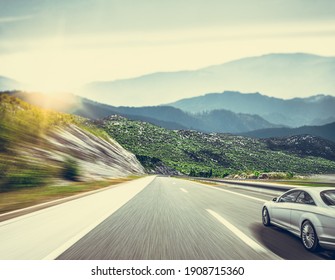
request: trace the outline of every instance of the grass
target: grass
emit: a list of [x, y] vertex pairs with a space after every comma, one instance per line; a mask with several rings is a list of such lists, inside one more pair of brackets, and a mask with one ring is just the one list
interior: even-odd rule
[[114, 185], [136, 179], [139, 177], [133, 176], [129, 177], [113, 179], [99, 181], [87, 182], [81, 182], [71, 183], [67, 185], [60, 185], [62, 186], [53, 185], [30, 188], [5, 192], [0, 193], [0, 214], [20, 209], [27, 207], [54, 200], [67, 197], [86, 192], [105, 188], [109, 186]]

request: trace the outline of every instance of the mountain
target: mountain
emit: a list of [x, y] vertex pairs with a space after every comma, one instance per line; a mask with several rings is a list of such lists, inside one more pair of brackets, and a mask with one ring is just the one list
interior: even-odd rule
[[0, 93], [0, 191], [16, 188], [37, 186], [55, 180], [66, 179], [65, 172], [69, 173], [76, 169], [80, 180], [88, 180], [115, 177], [123, 177], [132, 174], [144, 174], [144, 169], [134, 155], [126, 150], [102, 130], [89, 123], [87, 119], [75, 116], [42, 109], [24, 102], [17, 98]]
[[307, 134], [320, 137], [335, 142], [335, 122], [321, 126], [305, 126], [297, 128], [281, 128], [267, 129], [251, 131], [242, 134], [249, 137], [264, 138], [281, 137], [286, 137], [299, 135], [303, 135]]
[[184, 98], [194, 97], [207, 92], [221, 92], [225, 90], [231, 90], [245, 92], [261, 92], [267, 95], [284, 98], [309, 96], [322, 93], [335, 94], [335, 58], [299, 53], [291, 54], [274, 54], [245, 58], [218, 65], [191, 71], [167, 72], [155, 73], [134, 78], [113, 81], [95, 82], [88, 84], [81, 89], [80, 95], [106, 104], [136, 106], [166, 104]]
[[[301, 148], [301, 152], [292, 153], [292, 147], [278, 144], [270, 146], [266, 141], [245, 137], [214, 133], [208, 134], [196, 131], [182, 130], [169, 130], [144, 122], [129, 120], [119, 116], [111, 116], [100, 120], [93, 121], [94, 125], [104, 130], [124, 147], [133, 152], [149, 172], [157, 172], [157, 168], [173, 169], [182, 174], [206, 177], [215, 176], [219, 177], [244, 172], [273, 172], [324, 173], [330, 173], [335, 172], [335, 162], [328, 159], [334, 157], [334, 145], [331, 150], [325, 149], [318, 154], [317, 148], [324, 144], [325, 140], [315, 138], [315, 141], [320, 141], [318, 146], [316, 142], [305, 150]], [[315, 153], [309, 153], [309, 149], [314, 149]]]
[[0, 91], [14, 90], [18, 90], [23, 88], [23, 85], [17, 81], [14, 80], [3, 76], [0, 76]]
[[183, 99], [167, 105], [175, 107], [187, 112], [195, 113], [220, 109], [230, 110], [237, 113], [253, 114], [257, 114], [268, 121], [275, 124], [279, 124], [296, 127], [308, 124], [324, 124], [335, 119], [335, 97], [327, 95], [317, 95], [305, 98], [283, 99], [265, 96], [258, 93], [243, 93], [230, 91], [226, 91], [222, 93], [213, 93], [187, 99]]
[[[153, 106], [151, 107], [117, 107], [116, 112], [121, 115], [131, 119], [145, 121], [145, 118], [151, 118], [151, 120], [155, 120], [178, 124], [186, 129], [196, 130], [203, 132], [236, 133], [253, 130], [253, 127], [262, 127], [267, 128], [276, 126], [256, 115], [244, 114], [238, 114], [225, 110], [216, 110], [199, 114], [188, 114], [179, 109], [174, 108], [170, 106]], [[161, 125], [156, 121], [148, 121], [154, 124]], [[162, 127], [169, 128], [162, 123], [161, 123]], [[175, 127], [172, 129], [181, 129], [176, 127]]]
[[73, 114], [92, 119], [102, 118], [111, 115], [120, 115], [130, 119], [144, 121], [169, 129], [191, 129], [206, 132], [235, 133], [239, 133], [257, 129], [268, 128], [277, 126], [270, 123], [257, 115], [245, 114], [238, 114], [225, 110], [216, 110], [209, 112], [194, 114], [186, 113], [179, 109], [169, 106], [122, 107], [117, 107], [103, 104], [69, 94], [52, 96], [36, 93], [12, 92], [11, 94], [24, 100], [32, 104], [46, 108]]
[[310, 135], [297, 135], [295, 136], [284, 137], [278, 138], [274, 138], [262, 139], [261, 141], [265, 143], [271, 150], [276, 151], [283, 151], [291, 153], [303, 157], [308, 156], [319, 157], [327, 159], [335, 162], [335, 143], [331, 141], [326, 140], [322, 138]]
[[262, 127], [267, 128], [276, 126], [257, 115], [245, 114], [240, 113], [236, 113], [226, 110], [220, 109], [222, 110], [214, 110], [209, 112], [205, 112], [201, 114], [196, 114], [192, 116], [199, 120], [197, 124], [202, 124], [204, 125], [192, 127], [196, 130], [209, 133], [213, 132], [222, 133], [239, 133], [239, 131], [252, 131], [254, 127]]

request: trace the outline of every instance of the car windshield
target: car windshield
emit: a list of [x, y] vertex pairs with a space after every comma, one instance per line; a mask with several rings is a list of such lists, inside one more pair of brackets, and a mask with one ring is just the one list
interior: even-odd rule
[[331, 206], [335, 206], [335, 190], [326, 190], [328, 191], [324, 191], [320, 193], [320, 195], [322, 199], [327, 205]]

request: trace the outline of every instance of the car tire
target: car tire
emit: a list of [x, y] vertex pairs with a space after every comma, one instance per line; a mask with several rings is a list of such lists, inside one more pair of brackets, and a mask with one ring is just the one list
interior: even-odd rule
[[310, 221], [306, 220], [307, 221], [304, 221], [301, 227], [301, 238], [303, 245], [304, 246], [306, 250], [313, 252], [317, 251], [319, 247], [319, 243], [317, 234], [313, 225]]
[[271, 224], [270, 216], [268, 211], [267, 207], [263, 207], [262, 212], [262, 221], [264, 226], [270, 226]]

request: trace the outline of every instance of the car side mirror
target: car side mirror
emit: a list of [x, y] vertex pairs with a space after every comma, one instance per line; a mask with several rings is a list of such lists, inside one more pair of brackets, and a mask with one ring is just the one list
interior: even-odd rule
[[271, 200], [275, 202], [277, 201], [277, 197], [276, 197]]

